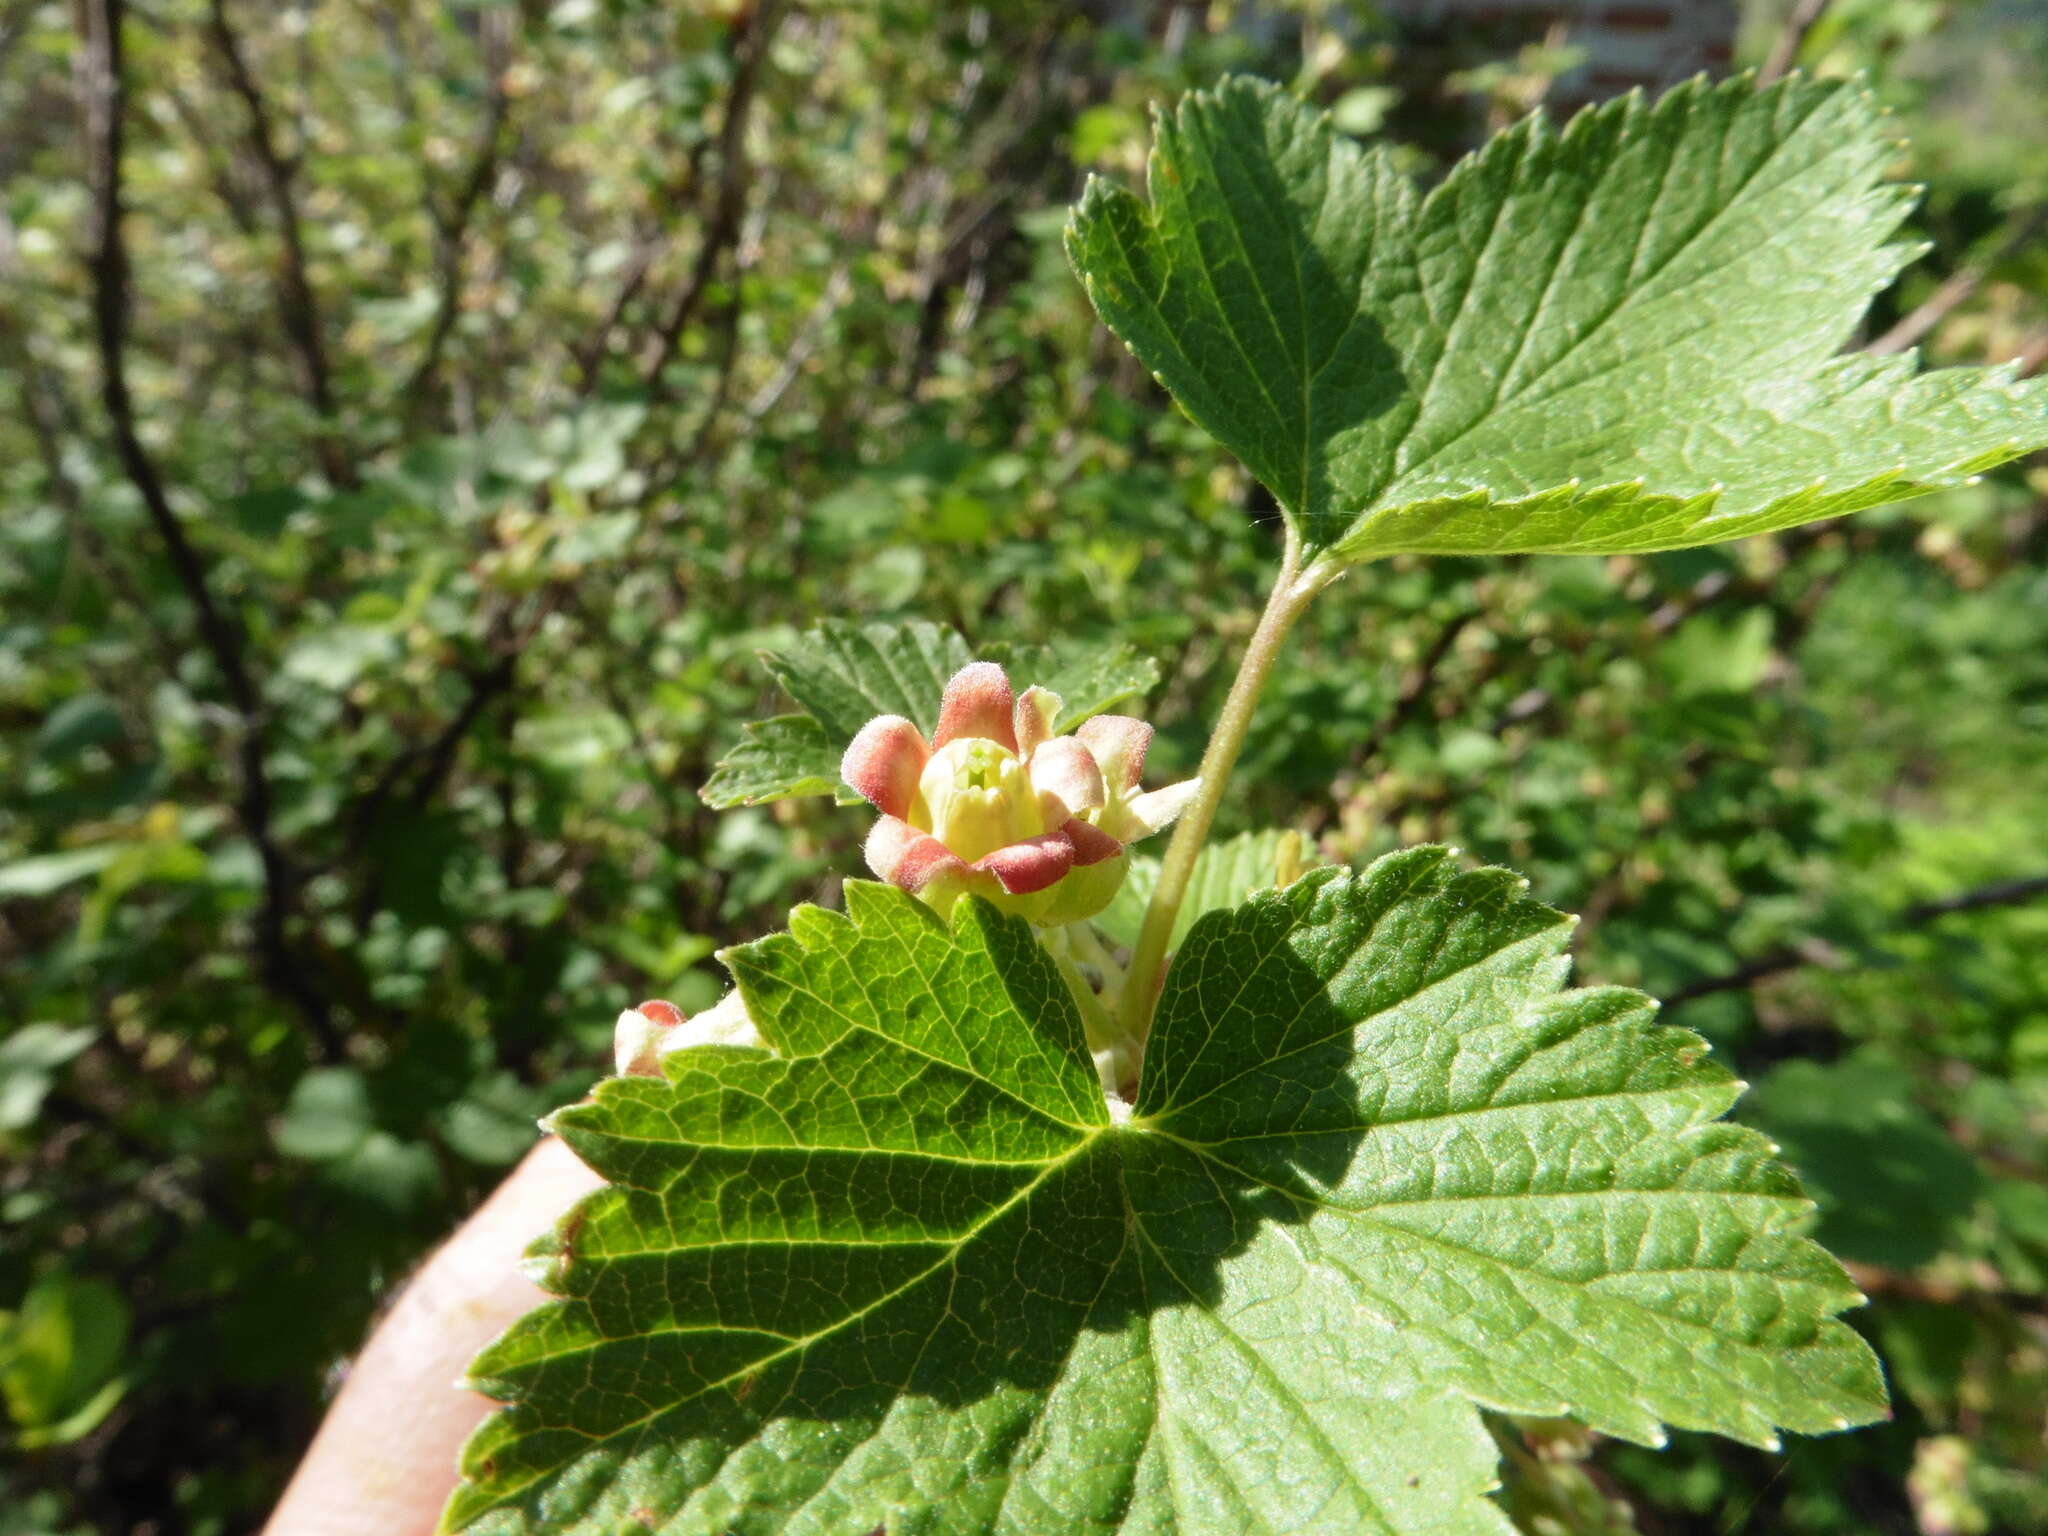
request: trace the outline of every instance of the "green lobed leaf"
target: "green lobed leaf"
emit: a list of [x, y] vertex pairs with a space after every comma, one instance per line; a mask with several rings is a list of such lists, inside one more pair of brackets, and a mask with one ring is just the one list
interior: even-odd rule
[[860, 799], [839, 780], [839, 761], [846, 746], [865, 723], [879, 713], [910, 717], [929, 736], [934, 729], [943, 686], [956, 670], [978, 657], [1003, 663], [1019, 688], [1037, 683], [1061, 694], [1065, 708], [1055, 727], [1062, 733], [1157, 684], [1157, 665], [1124, 645], [1093, 647], [1065, 655], [1044, 646], [998, 643], [975, 650], [951, 628], [924, 622], [863, 625], [826, 619], [783, 650], [763, 652], [762, 662], [804, 713], [780, 716], [744, 727], [740, 744], [719, 763], [699, 794], [707, 804], [720, 809], [800, 796], [833, 794], [845, 805]]
[[1880, 1416], [1884, 1393], [1872, 1355], [1832, 1314], [1859, 1299], [1837, 1266], [1798, 1233], [1811, 1210], [1758, 1133], [1718, 1121], [1739, 1087], [1633, 991], [1562, 989], [1569, 924], [1500, 871], [1459, 874], [1444, 849], [1414, 849], [1357, 874], [1324, 869], [1198, 922], [1169, 975], [1134, 1116], [1106, 1113], [1073, 1001], [1025, 924], [968, 901], [951, 930], [900, 891], [851, 882], [846, 916], [799, 908], [789, 931], [727, 955], [775, 1053], [711, 1047], [670, 1056], [667, 1079], [613, 1078], [555, 1123], [608, 1182], [535, 1251], [554, 1300], [520, 1322], [473, 1364], [475, 1383], [512, 1405], [477, 1432], [446, 1525], [479, 1533], [604, 1532], [1231, 1533], [1253, 1530], [1508, 1536], [1489, 1499], [1495, 1454], [1474, 1405], [1579, 1417], [1600, 1430], [1654, 1443], [1666, 1422], [1770, 1444], [1775, 1426], [1821, 1431]]
[[1636, 94], [1578, 113], [1561, 132], [1533, 116], [1464, 160], [1424, 198], [1389, 156], [1334, 132], [1327, 117], [1264, 82], [1230, 79], [1158, 117], [1145, 201], [1093, 179], [1068, 226], [1068, 253], [1099, 313], [1190, 413], [1270, 488], [1310, 550], [1340, 564], [1398, 553], [1604, 552], [1661, 550], [1763, 532], [1938, 490], [2048, 441], [2048, 381], [2015, 382], [2010, 370], [1948, 369], [1920, 376], [1914, 356], [1841, 355], [1868, 303], [1913, 253], [1893, 240], [1912, 192], [1879, 180], [1897, 145], [1886, 115], [1859, 84], [1791, 78], [1772, 86], [1695, 80], [1649, 104]]

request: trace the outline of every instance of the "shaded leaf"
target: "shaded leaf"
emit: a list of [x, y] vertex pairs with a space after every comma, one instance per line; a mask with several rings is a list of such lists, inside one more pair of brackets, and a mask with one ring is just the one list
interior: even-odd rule
[[99, 1034], [94, 1028], [68, 1028], [52, 1022], [34, 1022], [16, 1029], [0, 1042], [0, 1132], [20, 1131], [34, 1122], [61, 1069], [88, 1048]]
[[124, 1357], [131, 1321], [128, 1306], [112, 1286], [99, 1279], [55, 1274], [31, 1286], [16, 1312], [0, 1315], [0, 1394], [23, 1447], [63, 1444], [91, 1432], [117, 1403], [126, 1385], [116, 1374]]
[[1957, 1241], [1986, 1182], [1976, 1164], [1937, 1120], [1917, 1105], [1910, 1075], [1869, 1056], [1834, 1062], [1790, 1061], [1775, 1068], [1759, 1081], [1743, 1115], [1781, 1143], [1783, 1160], [1797, 1171], [1816, 1201], [1820, 1217], [1817, 1234], [1831, 1250], [1853, 1260], [1910, 1269], [1926, 1263]]

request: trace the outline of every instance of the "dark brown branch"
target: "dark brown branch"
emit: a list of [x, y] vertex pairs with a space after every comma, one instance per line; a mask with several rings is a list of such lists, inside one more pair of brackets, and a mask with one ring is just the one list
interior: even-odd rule
[[237, 184], [235, 165], [231, 156], [220, 147], [205, 116], [175, 80], [161, 82], [159, 89], [196, 147], [210, 184], [224, 211], [243, 237], [253, 240], [259, 237], [258, 222], [251, 210], [245, 188]]
[[[595, 390], [603, 362], [609, 350], [611, 338], [640, 294], [661, 247], [658, 229], [649, 229], [636, 240], [619, 285], [601, 321], [574, 355], [579, 372], [578, 395], [585, 398]], [[694, 196], [711, 140], [701, 137], [690, 149], [681, 172], [662, 203], [669, 218]]]
[[483, 644], [493, 659], [488, 665], [465, 671], [469, 692], [457, 710], [427, 742], [398, 752], [346, 815], [352, 838], [359, 839], [405, 782], [408, 773], [414, 773], [404, 801], [414, 811], [423, 808], [439, 790], [456, 763], [462, 742], [491, 703], [516, 687], [518, 662], [530, 641], [567, 593], [567, 584], [557, 580], [544, 587], [523, 623], [515, 624], [509, 605], [497, 608], [485, 624]]
[[[1768, 952], [1720, 975], [1693, 981], [1669, 993], [1663, 1001], [1667, 1010], [1704, 996], [1746, 988], [1761, 980], [1813, 964], [1838, 970], [1844, 964], [1840, 953], [1820, 940], [1809, 939]], [[1894, 926], [1917, 927], [1948, 915], [1994, 907], [2020, 904], [2048, 895], [2048, 874], [1992, 883], [1943, 898], [1913, 904], [1898, 912]]]
[[1899, 352], [1915, 344], [1973, 294], [1994, 270], [2032, 244], [2048, 226], [2048, 204], [2042, 204], [2016, 220], [2007, 235], [1984, 261], [1967, 263], [1946, 280], [1928, 298], [1869, 345], [1867, 351], [1879, 355]]
[[501, 11], [486, 12], [482, 25], [486, 49], [485, 71], [488, 78], [483, 121], [475, 152], [448, 208], [444, 211], [430, 189], [425, 202], [436, 231], [437, 298], [435, 316], [423, 355], [402, 390], [403, 398], [416, 407], [433, 385], [460, 312], [466, 240], [474, 212], [496, 177], [512, 98], [506, 84], [508, 15]]
[[1354, 766], [1362, 770], [1377, 758], [1394, 735], [1404, 727], [1429, 695], [1440, 667], [1465, 629], [1483, 616], [1481, 610], [1469, 610], [1454, 616], [1443, 625], [1402, 683], [1393, 707], [1375, 727], [1357, 754]]
[[92, 246], [89, 261], [102, 400], [120, 463], [165, 548], [176, 579], [194, 608], [201, 642], [215, 664], [238, 717], [239, 819], [260, 859], [265, 889], [255, 920], [259, 964], [270, 987], [294, 1006], [306, 1027], [316, 1056], [329, 1062], [341, 1058], [343, 1043], [324, 998], [312, 987], [292, 954], [287, 928], [297, 889], [294, 872], [273, 833], [271, 788], [265, 758], [265, 701], [245, 661], [242, 631], [215, 602], [203, 562], [171, 504], [164, 481], [140, 438], [127, 372], [131, 270], [123, 233], [125, 103], [122, 40], [125, 0], [83, 0], [78, 12], [84, 45], [78, 59], [77, 83], [84, 124], [92, 209]]
[[663, 322], [641, 372], [649, 398], [657, 402], [667, 397], [666, 371], [679, 351], [684, 333], [703, 300], [722, 261], [740, 235], [746, 200], [747, 178], [746, 136], [761, 72], [783, 9], [778, 0], [761, 0], [733, 39], [734, 70], [717, 142], [720, 166], [716, 197], [689, 276]]
[[1796, 62], [1807, 37], [1827, 9], [1829, 0], [1798, 0], [1775, 38], [1765, 61], [1758, 71], [1758, 84], [1769, 84], [1784, 75]]
[[1902, 921], [1911, 925], [1921, 924], [1943, 916], [1990, 907], [2025, 903], [2048, 893], [2048, 874], [1993, 883], [1944, 898], [1917, 903], [1903, 910]]
[[487, 667], [467, 673], [468, 693], [457, 710], [427, 742], [397, 752], [350, 810], [348, 821], [357, 834], [371, 826], [411, 775], [404, 799], [409, 808], [420, 809], [430, 801], [452, 768], [463, 739], [495, 698], [510, 690], [516, 680], [517, 650], [506, 649]]
[[353, 486], [358, 481], [351, 456], [336, 430], [336, 410], [319, 306], [309, 278], [296, 188], [297, 160], [281, 151], [268, 103], [251, 70], [245, 52], [231, 22], [225, 0], [210, 0], [209, 30], [247, 119], [246, 133], [277, 228], [280, 245], [278, 304], [281, 322], [296, 355], [306, 396], [319, 421], [313, 446], [326, 480], [337, 486]]
[[492, 702], [512, 689], [516, 679], [519, 650], [513, 649], [498, 657], [488, 668], [472, 677], [469, 697], [424, 750], [423, 765], [406, 794], [406, 804], [415, 811], [424, 808], [439, 791], [453, 769], [464, 739]]

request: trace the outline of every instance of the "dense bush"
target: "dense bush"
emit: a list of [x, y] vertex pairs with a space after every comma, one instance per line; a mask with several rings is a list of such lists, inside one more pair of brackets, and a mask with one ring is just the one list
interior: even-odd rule
[[[258, 8], [208, 0], [133, 5], [97, 4], [0, 6], [7, 197], [0, 215], [0, 709], [1, 1296], [0, 1389], [10, 1421], [0, 1532], [248, 1530], [270, 1503], [380, 1297], [533, 1140], [533, 1120], [595, 1079], [620, 1006], [655, 992], [694, 1006], [717, 995], [714, 946], [765, 932], [849, 867], [862, 819], [813, 801], [712, 816], [694, 790], [776, 692], [753, 658], [818, 617], [939, 616], [971, 637], [1130, 638], [1162, 659], [1160, 768], [1186, 770], [1256, 611], [1273, 512], [1096, 323], [1059, 250], [1060, 224], [1086, 170], [1135, 171], [1149, 102], [1233, 68], [1290, 80], [1363, 132], [1383, 114], [1417, 172], [1444, 166], [1503, 93], [1539, 91], [1555, 50], [1466, 78], [1514, 41], [1475, 32], [1423, 70], [1392, 30], [1323, 6], [1147, 8], [564, 4]], [[1658, 991], [1758, 1086], [1739, 1114], [1773, 1133], [1821, 1199], [1821, 1232], [1875, 1302], [1857, 1318], [1892, 1368], [1896, 1422], [1775, 1456], [1682, 1437], [1671, 1455], [1593, 1448], [1591, 1476], [1655, 1531], [2048, 1532], [2040, 1422], [2048, 1393], [2048, 752], [2048, 479], [2023, 463], [1932, 501], [1718, 549], [1640, 557], [1390, 562], [1363, 575], [1371, 599], [1316, 611], [1275, 685], [1228, 821], [1296, 825], [1339, 862], [1434, 838], [1523, 869], [1546, 900], [1581, 912], [1580, 973]], [[2025, 6], [1840, 3], [1804, 39], [1817, 68], [1868, 68], [1915, 133], [1928, 254], [1879, 305], [1872, 336], [1969, 362], [2048, 354], [2041, 73], [2048, 33]], [[1528, 1428], [1508, 1461], [1526, 1529], [1597, 1531], [1613, 1512], [1567, 1514], [1579, 1445]]]

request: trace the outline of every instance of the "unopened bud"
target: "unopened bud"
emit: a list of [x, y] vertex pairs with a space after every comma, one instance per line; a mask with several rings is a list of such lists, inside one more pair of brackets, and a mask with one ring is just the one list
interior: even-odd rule
[[685, 1016], [671, 1003], [657, 999], [622, 1012], [615, 1025], [615, 1062], [618, 1075], [661, 1076], [661, 1059], [678, 1050], [707, 1045], [765, 1047], [766, 1043], [753, 1024], [740, 993], [735, 989], [712, 1008], [694, 1016]]

